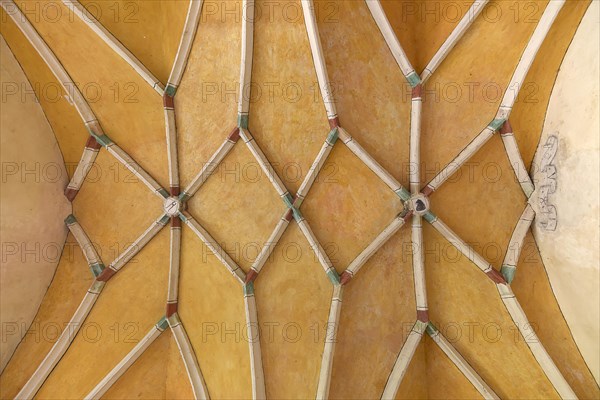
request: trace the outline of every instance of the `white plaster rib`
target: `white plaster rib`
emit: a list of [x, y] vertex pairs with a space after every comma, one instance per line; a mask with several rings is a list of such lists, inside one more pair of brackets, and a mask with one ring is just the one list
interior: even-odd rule
[[[177, 303], [178, 297], [178, 292], [180, 269], [181, 238], [182, 231], [181, 226], [174, 226], [171, 222], [170, 233], [170, 260], [169, 275], [168, 288], [167, 303]], [[178, 216], [173, 218], [179, 218]]]
[[566, 0], [553, 0], [548, 3], [538, 23], [523, 52], [504, 95], [496, 118], [508, 119], [528, 72], [535, 59], [537, 54], [553, 23], [564, 4]]
[[143, 64], [140, 60], [139, 60], [113, 35], [94, 17], [92, 13], [85, 9], [85, 7], [76, 0], [62, 0], [63, 4], [68, 8], [101, 39], [126, 62], [161, 96], [164, 94], [164, 86]]
[[180, 182], [179, 176], [177, 142], [177, 133], [175, 112], [174, 107], [170, 108], [165, 106], [164, 111], [165, 125], [168, 163], [169, 181], [170, 189], [175, 188], [179, 188]]
[[69, 189], [78, 192], [84, 182], [96, 159], [100, 149], [91, 148], [86, 145], [83, 150], [82, 155], [79, 161], [71, 179], [67, 187]]
[[115, 143], [111, 141], [105, 147], [110, 154], [116, 159], [137, 178], [144, 184], [157, 196], [162, 199], [165, 197], [161, 193], [162, 188], [158, 182], [134, 160], [131, 156]]
[[492, 268], [491, 264], [488, 262], [470, 246], [465, 242], [438, 217], [436, 217], [431, 224], [433, 227], [461, 253], [481, 270], [485, 273], [490, 272]]
[[193, 196], [213, 173], [225, 157], [231, 150], [236, 143], [228, 138], [220, 146], [207, 162], [203, 164], [202, 168], [182, 193], [189, 197]]
[[245, 311], [247, 326], [251, 373], [252, 385], [252, 395], [254, 400], [261, 399], [266, 399], [266, 393], [260, 339], [260, 331], [258, 323], [257, 309], [253, 290], [253, 283], [250, 283], [246, 288], [250, 287], [252, 289], [244, 294]]
[[102, 262], [98, 253], [88, 236], [82, 227], [77, 220], [71, 223], [67, 223], [67, 227], [73, 235], [83, 253], [85, 258], [87, 262], [90, 267], [95, 264], [101, 264]]
[[162, 216], [151, 224], [137, 239], [112, 261], [108, 267], [116, 272], [118, 271], [136, 255], [140, 252], [153, 237], [157, 235], [160, 230], [166, 225], [166, 216]]
[[339, 325], [339, 320], [341, 312], [343, 293], [343, 285], [334, 285], [326, 332], [324, 347], [317, 388], [316, 399], [321, 400], [329, 399], [329, 393], [334, 355], [337, 338], [337, 333]]
[[241, 45], [240, 84], [239, 90], [238, 113], [239, 116], [247, 116], [249, 112], [250, 96], [251, 92], [253, 52], [254, 17], [254, 0], [244, 0], [242, 4], [242, 26]]
[[428, 311], [428, 306], [425, 274], [424, 251], [424, 246], [422, 228], [422, 217], [416, 214], [412, 216], [411, 237], [413, 275], [416, 304], [417, 311]]
[[526, 168], [514, 134], [510, 128], [510, 132], [501, 132], [501, 136], [509, 161], [517, 179], [526, 197], [529, 198], [535, 189], [532, 181]]
[[352, 137], [346, 130], [340, 127], [339, 130], [339, 136], [342, 141], [348, 148], [355, 155], [373, 172], [393, 191], [395, 192], [403, 189], [403, 186], [388, 172], [355, 140]]
[[301, 0], [305, 24], [311, 49], [312, 57], [322, 97], [327, 113], [328, 119], [333, 119], [337, 117], [335, 101], [332, 93], [332, 89], [327, 72], [326, 64], [321, 45], [315, 13], [313, 0]]

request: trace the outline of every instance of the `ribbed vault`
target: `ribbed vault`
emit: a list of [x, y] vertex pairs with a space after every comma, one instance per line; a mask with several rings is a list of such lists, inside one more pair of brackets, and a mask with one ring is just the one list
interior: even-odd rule
[[[588, 2], [540, 1], [526, 18], [493, 16], [496, 10], [509, 11], [501, 2], [478, 1], [461, 7], [458, 17], [449, 18], [450, 2], [437, 3], [439, 19], [425, 18], [430, 2], [294, 0], [273, 6], [268, 1], [107, 3], [35, 1], [41, 11], [55, 7], [70, 18], [32, 18], [26, 9], [32, 4], [2, 0], [2, 34], [32, 82], [61, 84], [64, 96], [53, 104], [37, 93], [67, 162], [77, 161], [65, 193], [75, 210], [64, 222], [85, 257], [63, 258], [36, 319], [39, 323], [70, 321], [72, 328], [53, 341], [23, 341], [1, 377], [3, 397], [33, 398], [313, 398], [549, 398], [598, 397], [598, 387], [577, 348], [551, 293], [519, 304], [521, 294], [531, 291], [533, 283], [520, 282], [520, 268], [539, 285], [550, 287], [537, 248], [526, 255], [535, 261], [523, 262], [522, 248], [533, 241], [528, 231], [537, 211], [527, 201], [537, 187], [528, 174], [556, 73]], [[137, 22], [128, 27], [126, 12], [133, 3]], [[537, 84], [536, 102], [527, 102], [531, 83]], [[89, 87], [101, 88], [103, 95], [94, 99]], [[112, 6], [124, 14], [111, 19]], [[90, 338], [92, 327], [101, 335]]]

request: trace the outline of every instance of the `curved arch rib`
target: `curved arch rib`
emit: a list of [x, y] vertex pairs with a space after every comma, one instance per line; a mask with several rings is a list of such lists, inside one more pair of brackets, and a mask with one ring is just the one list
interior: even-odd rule
[[508, 284], [510, 284], [514, 278], [517, 265], [524, 242], [525, 237], [535, 217], [535, 212], [531, 205], [527, 204], [512, 234], [503, 263], [501, 268], [501, 272]]
[[341, 311], [343, 295], [343, 285], [335, 285], [333, 289], [332, 299], [330, 309], [327, 325], [324, 347], [321, 364], [317, 389], [316, 399], [320, 400], [329, 398], [329, 393], [335, 346]]
[[33, 399], [51, 372], [66, 352], [80, 329], [96, 301], [106, 282], [95, 280], [91, 285], [67, 326], [49, 352], [23, 387], [19, 392], [15, 398], [18, 399]]
[[200, 18], [202, 8], [203, 0], [190, 0], [190, 3], [177, 53], [174, 62], [165, 90], [165, 94], [171, 97], [174, 96], [181, 81], [191, 50], [194, 38], [196, 34]]
[[498, 291], [505, 306], [511, 317], [536, 360], [555, 389], [562, 399], [577, 399], [576, 395], [541, 343], [514, 294], [509, 286], [505, 284], [497, 284]]
[[508, 158], [517, 179], [526, 197], [529, 198], [535, 189], [532, 181], [525, 167], [525, 164], [520, 153], [516, 139], [509, 121], [507, 120], [501, 128], [500, 133]]
[[162, 83], [117, 39], [77, 0], [62, 0], [63, 4], [75, 15], [80, 19], [93, 31], [113, 50], [135, 70], [158, 94], [162, 96], [164, 92], [164, 87]]
[[247, 326], [251, 373], [252, 385], [252, 393], [253, 399], [266, 399], [266, 394], [260, 340], [260, 329], [259, 329], [253, 282], [250, 282], [244, 285], [244, 295], [245, 313]]
[[65, 220], [66, 225], [75, 238], [84, 255], [92, 274], [96, 277], [101, 274], [105, 267], [93, 244], [73, 214], [70, 214]]
[[394, 32], [394, 31], [387, 18], [379, 0], [365, 0], [370, 12], [383, 36], [388, 47], [406, 79], [412, 88], [413, 87], [417, 86], [421, 81], [411, 64]]
[[304, 19], [312, 54], [313, 62], [322, 97], [326, 110], [329, 121], [337, 119], [337, 114], [335, 102], [333, 96], [321, 45], [317, 23], [315, 15], [314, 5], [312, 0], [302, 0], [301, 2], [303, 11]]
[[431, 224], [439, 232], [455, 247], [485, 273], [496, 284], [503, 302], [517, 327], [527, 342], [532, 352], [538, 363], [556, 390], [562, 398], [576, 398], [574, 393], [556, 366], [535, 334], [536, 333], [527, 331], [531, 327], [523, 310], [502, 275], [495, 270], [485, 259], [469, 246], [452, 231], [447, 226], [431, 213], [431, 216], [426, 217]]
[[205, 400], [209, 399], [209, 394], [194, 351], [184, 327], [177, 313], [176, 313], [167, 318], [168, 323], [173, 333], [173, 335], [185, 365], [186, 371], [191, 384], [195, 399]]
[[64, 193], [68, 200], [72, 202], [76, 197], [88, 174], [94, 164], [100, 149], [102, 147], [93, 136], [89, 136], [83, 151], [81, 158], [67, 187]]
[[484, 145], [491, 138], [495, 132], [499, 130], [509, 117], [524, 80], [535, 58], [540, 47], [548, 33], [558, 13], [564, 4], [564, 0], [558, 0], [549, 2], [528, 43], [519, 61], [508, 86], [494, 120], [483, 130], [461, 151], [457, 157], [453, 160], [432, 179], [422, 191], [428, 195], [435, 191]]
[[138, 254], [153, 237], [157, 235], [160, 230], [168, 223], [169, 219], [166, 214], [152, 223], [137, 239], [112, 261], [106, 269], [98, 276], [98, 280], [106, 282], [130, 261], [134, 256]]

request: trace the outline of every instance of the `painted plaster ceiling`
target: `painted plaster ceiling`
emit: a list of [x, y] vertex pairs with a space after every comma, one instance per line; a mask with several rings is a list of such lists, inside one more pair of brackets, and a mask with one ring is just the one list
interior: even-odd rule
[[[1, 398], [441, 398], [598, 398], [600, 390], [556, 299], [530, 227], [546, 210], [539, 208], [540, 187], [530, 174], [557, 72], [590, 2], [541, 1], [520, 3], [478, 1], [473, 3], [375, 0], [229, 1], [2, 1], [2, 36], [31, 84], [60, 148], [68, 176], [64, 192], [73, 209], [63, 215], [66, 242], [52, 281], [33, 320], [0, 377]], [[52, 339], [43, 332], [51, 323], [64, 328]], [[58, 87], [62, 95], [52, 100], [43, 90]]]

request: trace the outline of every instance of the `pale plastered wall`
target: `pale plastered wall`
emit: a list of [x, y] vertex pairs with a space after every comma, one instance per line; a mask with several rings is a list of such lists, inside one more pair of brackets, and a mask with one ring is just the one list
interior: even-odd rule
[[[599, 193], [598, 189], [599, 173], [599, 72], [599, 2], [592, 2], [583, 19], [562, 64], [549, 105], [541, 139], [534, 162], [536, 183], [538, 190], [533, 202], [538, 214], [534, 227], [534, 233], [555, 294], [575, 340], [597, 382], [600, 375], [600, 301], [598, 288], [600, 284], [599, 273]], [[556, 217], [552, 216], [551, 207], [555, 207]], [[553, 165], [557, 174], [552, 177]]]
[[0, 117], [2, 178], [2, 188], [0, 193], [1, 211], [0, 231], [2, 247], [0, 290], [0, 320], [2, 328], [0, 371], [4, 369], [18, 344], [30, 325], [54, 275], [67, 234], [63, 220], [71, 211], [71, 206], [62, 193], [68, 179], [63, 159], [55, 137], [43, 111], [24, 73], [4, 39], [0, 35], [0, 79], [2, 94]]

